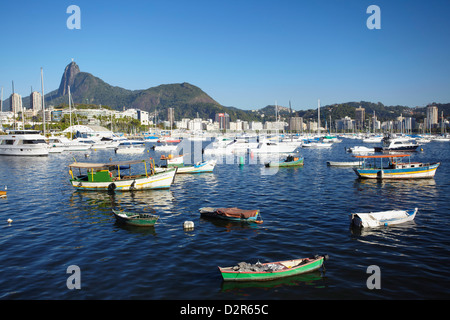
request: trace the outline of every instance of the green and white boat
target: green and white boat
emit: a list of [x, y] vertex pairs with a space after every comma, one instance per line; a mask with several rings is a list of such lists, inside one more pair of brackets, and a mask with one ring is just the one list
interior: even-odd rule
[[137, 213], [124, 211], [120, 210], [116, 210], [112, 209], [113, 212], [116, 219], [119, 223], [124, 223], [128, 225], [134, 226], [149, 227], [154, 226], [159, 217], [160, 216], [150, 214], [148, 213]]
[[283, 161], [277, 162], [271, 161], [265, 164], [266, 167], [284, 167], [299, 166], [303, 166], [304, 162], [304, 158], [303, 157], [299, 157], [289, 156]]
[[243, 262], [239, 263], [237, 266], [229, 267], [218, 267], [220, 271], [224, 281], [265, 281], [292, 276], [314, 271], [323, 266], [323, 262], [328, 259], [328, 255], [323, 255], [319, 256], [315, 256], [311, 258], [304, 258], [275, 262], [250, 264]]
[[[178, 168], [172, 168], [164, 170], [160, 172], [155, 172], [154, 165], [150, 163], [150, 171], [145, 160], [131, 160], [129, 161], [124, 161], [104, 163], [87, 163], [75, 162], [69, 165], [69, 173], [71, 177], [70, 181], [73, 187], [79, 190], [108, 191], [131, 191], [149, 189], [169, 189], [174, 180]], [[145, 169], [143, 173], [136, 174], [131, 172], [131, 165], [137, 165], [142, 163]], [[79, 175], [75, 176], [73, 170], [78, 169]]]

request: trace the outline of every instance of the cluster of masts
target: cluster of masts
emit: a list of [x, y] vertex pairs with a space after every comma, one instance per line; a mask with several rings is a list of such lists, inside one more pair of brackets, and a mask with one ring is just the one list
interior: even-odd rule
[[[44, 137], [46, 132], [45, 119], [45, 95], [44, 90], [43, 73], [43, 69], [41, 66], [41, 83], [42, 97], [41, 95], [42, 101], [43, 123], [43, 129]], [[0, 112], [3, 112], [3, 87], [1, 88], [0, 105]], [[15, 112], [13, 112], [13, 116], [14, 120], [13, 128], [16, 129], [16, 121]], [[13, 96], [15, 94], [14, 85], [14, 81], [12, 81], [12, 92]], [[24, 123], [24, 114], [22, 111], [22, 123]]]

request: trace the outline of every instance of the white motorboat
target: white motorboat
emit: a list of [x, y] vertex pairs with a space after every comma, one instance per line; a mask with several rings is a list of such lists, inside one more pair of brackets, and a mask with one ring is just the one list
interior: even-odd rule
[[270, 142], [266, 141], [264, 142], [260, 142], [257, 147], [253, 148], [248, 148], [248, 152], [251, 153], [290, 153], [294, 152], [297, 148], [297, 146], [295, 145], [286, 144], [281, 142]]
[[357, 153], [370, 153], [375, 152], [375, 148], [370, 148], [363, 146], [357, 146], [346, 149], [348, 152]]
[[326, 149], [331, 148], [332, 144], [333, 143], [327, 142], [305, 142], [307, 143], [303, 143], [302, 146], [304, 148], [309, 148]]
[[363, 161], [327, 161], [327, 165], [329, 166], [342, 167], [352, 167], [359, 166], [363, 164]]
[[82, 142], [76, 140], [69, 140], [68, 138], [64, 137], [50, 137], [48, 140], [49, 145], [53, 147], [62, 148], [66, 151], [85, 151], [91, 148], [91, 144]]
[[120, 154], [136, 154], [143, 153], [145, 150], [145, 146], [131, 145], [127, 146], [120, 146], [116, 148], [115, 149], [115, 153]]
[[156, 145], [151, 148], [156, 151], [175, 151], [177, 149], [178, 145], [176, 144], [166, 144], [162, 145]]
[[36, 130], [9, 130], [6, 135], [0, 135], [0, 155], [17, 156], [48, 156], [49, 152], [48, 145], [45, 140], [44, 136], [40, 134], [40, 131]]
[[365, 143], [381, 143], [383, 138], [382, 136], [368, 136], [370, 137], [366, 137], [361, 140]]

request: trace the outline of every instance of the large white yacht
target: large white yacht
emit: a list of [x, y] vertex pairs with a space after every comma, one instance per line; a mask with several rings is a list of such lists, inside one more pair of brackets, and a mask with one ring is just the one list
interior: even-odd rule
[[0, 155], [19, 156], [48, 156], [49, 153], [48, 146], [43, 135], [40, 134], [40, 131], [36, 130], [9, 130], [6, 135], [0, 135]]

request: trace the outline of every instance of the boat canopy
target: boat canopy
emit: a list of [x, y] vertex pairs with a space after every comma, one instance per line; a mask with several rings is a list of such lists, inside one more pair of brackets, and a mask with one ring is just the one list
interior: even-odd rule
[[356, 155], [353, 157], [358, 158], [388, 158], [405, 157], [409, 157], [412, 155], [404, 154], [391, 154], [389, 155]]
[[144, 163], [146, 161], [144, 160], [131, 160], [129, 161], [120, 161], [105, 163], [93, 163], [75, 162], [69, 165], [69, 167], [74, 168], [90, 169], [91, 168], [96, 169], [100, 169], [104, 168], [105, 169], [113, 167], [117, 167], [129, 165], [134, 164]]
[[237, 208], [217, 208], [216, 211], [217, 214], [229, 217], [244, 218], [246, 219], [251, 217], [255, 217], [259, 211], [260, 210], [244, 210]]

